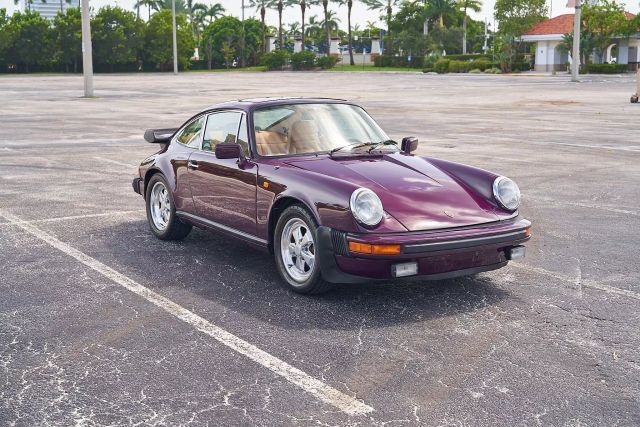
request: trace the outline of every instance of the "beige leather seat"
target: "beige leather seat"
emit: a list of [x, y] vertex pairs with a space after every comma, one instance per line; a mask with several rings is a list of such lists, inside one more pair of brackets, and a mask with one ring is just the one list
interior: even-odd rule
[[288, 138], [286, 136], [274, 131], [256, 131], [256, 142], [258, 153], [263, 156], [274, 155], [290, 154], [290, 146]]
[[291, 144], [291, 150], [295, 153], [310, 153], [323, 151], [322, 143], [319, 137], [318, 127], [313, 120], [299, 120], [293, 124], [289, 133]]

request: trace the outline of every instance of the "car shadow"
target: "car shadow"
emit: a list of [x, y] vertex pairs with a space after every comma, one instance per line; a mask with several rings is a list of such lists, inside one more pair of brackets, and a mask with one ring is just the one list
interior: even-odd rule
[[499, 287], [487, 273], [470, 277], [440, 281], [426, 281], [419, 278], [392, 282], [376, 282], [354, 285], [338, 285], [331, 291], [322, 295], [304, 296], [285, 289], [275, 267], [273, 256], [231, 238], [196, 229], [182, 242], [165, 242], [154, 238], [148, 230], [146, 222], [136, 221], [117, 225], [108, 232], [127, 249], [113, 252], [119, 264], [128, 266], [127, 271], [134, 271], [143, 284], [157, 290], [176, 288], [194, 293], [232, 311], [287, 329], [312, 329], [351, 330], [358, 327], [365, 318], [368, 327], [381, 327], [414, 322], [422, 322], [431, 318], [473, 313], [499, 303], [510, 296], [509, 292]]

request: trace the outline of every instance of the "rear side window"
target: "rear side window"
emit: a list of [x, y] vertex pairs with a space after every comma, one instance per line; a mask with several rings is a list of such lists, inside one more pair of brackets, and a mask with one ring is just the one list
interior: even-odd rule
[[242, 113], [233, 111], [234, 112], [223, 112], [210, 114], [208, 117], [202, 146], [202, 149], [206, 151], [215, 151], [215, 145], [222, 143], [236, 143]]
[[199, 148], [202, 138], [202, 134], [204, 125], [205, 117], [201, 116], [193, 121], [187, 125], [176, 135], [175, 140], [179, 143], [187, 146], [193, 148]]

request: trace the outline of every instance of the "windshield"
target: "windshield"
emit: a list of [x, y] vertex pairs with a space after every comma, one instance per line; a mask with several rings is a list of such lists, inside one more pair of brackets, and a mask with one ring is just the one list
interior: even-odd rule
[[367, 144], [365, 149], [389, 149], [388, 145], [380, 144], [389, 140], [388, 136], [362, 108], [356, 106], [344, 104], [322, 103], [324, 104], [291, 104], [265, 108], [254, 111], [253, 116], [255, 139], [258, 153], [262, 156], [270, 156], [296, 154], [308, 154], [334, 151], [341, 148], [341, 154], [353, 152], [361, 153], [364, 149], [363, 144]]

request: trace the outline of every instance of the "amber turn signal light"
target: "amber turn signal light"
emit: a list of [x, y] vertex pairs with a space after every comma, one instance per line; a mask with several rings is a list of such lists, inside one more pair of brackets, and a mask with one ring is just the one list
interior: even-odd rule
[[354, 242], [349, 242], [349, 251], [353, 253], [367, 254], [382, 255], [396, 255], [401, 253], [401, 245], [376, 245]]
[[532, 233], [531, 228], [527, 228], [525, 231], [525, 236], [528, 238], [532, 236]]

